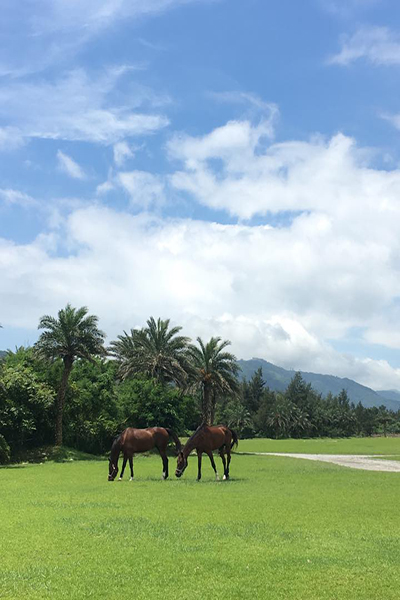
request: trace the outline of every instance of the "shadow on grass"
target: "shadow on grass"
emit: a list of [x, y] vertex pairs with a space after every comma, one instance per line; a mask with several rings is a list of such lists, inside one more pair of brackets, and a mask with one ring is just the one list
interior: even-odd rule
[[61, 463], [76, 461], [104, 461], [109, 459], [107, 457], [90, 454], [66, 447], [62, 447], [46, 446], [25, 451], [13, 457], [11, 463], [3, 465], [0, 465], [0, 468], [12, 469], [13, 468], [22, 468], [27, 466], [30, 464], [39, 464], [52, 461], [52, 462]]

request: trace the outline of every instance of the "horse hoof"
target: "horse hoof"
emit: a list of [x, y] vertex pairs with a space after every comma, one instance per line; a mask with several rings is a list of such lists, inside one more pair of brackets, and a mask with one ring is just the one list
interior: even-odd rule
[[129, 481], [133, 481], [133, 477], [132, 476], [129, 480]]
[[121, 476], [118, 480], [118, 481], [122, 481], [122, 477]]
[[223, 477], [223, 480], [227, 480], [227, 478], [225, 474]]

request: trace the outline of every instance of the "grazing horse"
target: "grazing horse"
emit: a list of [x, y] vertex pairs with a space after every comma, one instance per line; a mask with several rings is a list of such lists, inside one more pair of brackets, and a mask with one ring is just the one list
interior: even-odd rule
[[168, 460], [166, 451], [170, 436], [174, 440], [177, 452], [181, 451], [181, 444], [176, 434], [170, 429], [158, 427], [144, 429], [126, 428], [114, 441], [111, 450], [109, 462], [109, 470], [108, 481], [113, 481], [118, 473], [118, 460], [121, 450], [123, 453], [123, 464], [119, 480], [123, 480], [122, 479], [128, 458], [130, 467], [131, 475], [130, 481], [133, 481], [133, 454], [138, 453], [145, 452], [155, 448], [159, 451], [163, 464], [163, 479], [167, 479], [168, 475]]
[[[201, 480], [201, 470], [202, 454], [205, 453], [209, 456], [211, 464], [214, 470], [217, 480], [219, 479], [212, 452], [217, 449], [222, 460], [224, 469], [224, 480], [229, 479], [229, 468], [231, 457], [231, 450], [233, 446], [238, 444], [238, 439], [237, 435], [234, 431], [223, 425], [213, 426], [201, 425], [189, 439], [182, 450], [178, 453], [177, 466], [175, 473], [176, 477], [181, 477], [188, 464], [188, 457], [192, 450], [196, 449], [198, 457], [198, 474], [197, 481]], [[226, 461], [224, 451], [228, 457]]]

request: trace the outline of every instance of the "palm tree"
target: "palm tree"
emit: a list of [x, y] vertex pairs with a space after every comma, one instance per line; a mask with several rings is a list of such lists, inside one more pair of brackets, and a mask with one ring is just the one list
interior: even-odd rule
[[188, 346], [190, 338], [178, 335], [182, 328], [178, 326], [170, 328], [170, 320], [155, 319], [151, 316], [145, 328], [139, 330], [131, 329], [130, 335], [125, 332], [115, 341], [110, 344], [110, 352], [120, 361], [120, 375], [124, 380], [137, 374], [142, 374], [155, 379], [162, 384], [174, 383], [180, 387], [186, 387], [190, 365], [188, 353]]
[[88, 309], [84, 307], [76, 309], [67, 304], [66, 308], [58, 311], [58, 319], [47, 315], [43, 316], [39, 322], [38, 329], [44, 329], [35, 345], [35, 350], [38, 356], [50, 360], [61, 358], [64, 366], [60, 386], [57, 393], [56, 412], [55, 442], [57, 446], [62, 446], [62, 425], [65, 397], [68, 381], [74, 362], [77, 358], [92, 360], [94, 356], [105, 354], [104, 343], [105, 334], [97, 328], [98, 317], [93, 315], [87, 315]]
[[216, 399], [219, 394], [235, 394], [238, 390], [237, 374], [239, 370], [236, 357], [231, 353], [224, 351], [226, 347], [230, 345], [230, 341], [226, 340], [222, 342], [220, 337], [212, 337], [206, 345], [199, 336], [197, 340], [199, 347], [191, 345], [190, 351], [194, 373], [193, 379], [194, 385], [201, 388], [202, 392], [202, 415], [203, 423], [210, 425], [213, 423], [215, 410]]

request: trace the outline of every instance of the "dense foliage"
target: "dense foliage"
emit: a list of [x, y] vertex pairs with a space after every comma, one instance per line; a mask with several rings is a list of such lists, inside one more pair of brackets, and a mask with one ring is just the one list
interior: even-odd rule
[[[178, 335], [180, 327], [169, 328], [169, 321], [149, 319], [147, 328], [121, 336], [112, 346], [115, 360], [92, 356], [101, 350], [102, 333], [97, 330], [97, 318], [92, 324], [99, 336], [94, 347], [86, 352], [83, 347], [69, 354], [74, 356], [64, 391], [62, 426], [64, 445], [95, 454], [107, 452], [115, 435], [128, 426], [144, 427], [160, 425], [174, 429], [180, 435], [186, 435], [202, 422], [222, 422], [235, 429], [241, 437], [260, 437], [281, 438], [362, 436], [375, 434], [400, 433], [400, 414], [383, 407], [366, 408], [360, 403], [352, 404], [345, 389], [337, 395], [328, 394], [325, 398], [304, 381], [300, 373], [296, 373], [284, 392], [271, 391], [259, 368], [251, 378], [239, 381], [236, 358], [225, 350], [229, 342], [214, 337], [206, 344], [198, 337], [198, 346], [192, 346], [187, 338]], [[65, 355], [59, 353], [63, 332], [46, 351], [29, 348], [20, 348], [0, 358], [0, 463], [20, 456], [31, 448], [54, 444], [54, 430], [60, 425], [57, 420], [60, 386], [65, 378]], [[69, 317], [79, 325], [87, 316], [72, 311]], [[54, 319], [53, 330], [57, 330], [58, 322]], [[139, 367], [134, 362], [137, 355]]]

